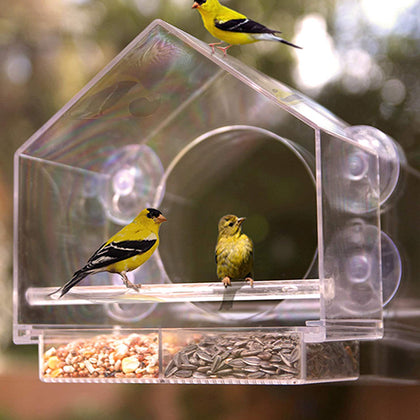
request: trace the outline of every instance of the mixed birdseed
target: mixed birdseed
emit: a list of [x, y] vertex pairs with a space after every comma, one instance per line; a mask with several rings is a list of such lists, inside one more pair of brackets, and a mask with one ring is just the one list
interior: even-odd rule
[[58, 347], [50, 347], [43, 355], [42, 375], [45, 379], [52, 378], [157, 378], [159, 373], [158, 352], [158, 338], [157, 334], [142, 335], [138, 334], [131, 334], [127, 336], [115, 335], [101, 335], [91, 338], [74, 341]]
[[312, 343], [307, 345], [306, 351], [307, 359], [307, 379], [322, 379], [345, 378], [358, 376], [359, 372], [359, 344], [355, 341], [351, 341], [341, 342]]
[[165, 378], [190, 378], [203, 379], [222, 378], [251, 379], [292, 379], [300, 377], [300, 360], [301, 352], [298, 334], [262, 333], [250, 333], [240, 334], [230, 333], [228, 334], [206, 335], [187, 345], [172, 355], [164, 371]]

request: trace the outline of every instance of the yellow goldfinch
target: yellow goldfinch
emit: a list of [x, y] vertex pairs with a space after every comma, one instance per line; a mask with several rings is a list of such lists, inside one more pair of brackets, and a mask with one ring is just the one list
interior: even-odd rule
[[[277, 41], [296, 48], [302, 48], [285, 40], [277, 35], [280, 31], [270, 29], [259, 23], [249, 19], [244, 15], [220, 4], [218, 0], [197, 0], [193, 3], [192, 8], [197, 9], [201, 15], [205, 28], [216, 38], [227, 43], [227, 47], [217, 47], [226, 54], [227, 49], [234, 45], [241, 45], [265, 40], [270, 41]], [[214, 46], [223, 42], [209, 44], [214, 52]]]
[[239, 218], [234, 215], [225, 215], [220, 220], [218, 224], [218, 236], [215, 253], [217, 268], [217, 275], [226, 287], [231, 284], [231, 279], [244, 279], [250, 282], [251, 286], [253, 285], [253, 244], [251, 239], [242, 232], [241, 224], [245, 221], [245, 218]]
[[160, 211], [152, 208], [147, 208], [140, 212], [134, 220], [114, 235], [97, 250], [88, 261], [84, 267], [74, 273], [73, 277], [58, 291], [61, 291], [60, 297], [67, 293], [70, 289], [82, 280], [88, 275], [104, 271], [120, 274], [126, 287], [138, 290], [141, 285], [134, 284], [127, 279], [126, 272], [131, 271], [137, 268], [149, 259], [159, 244], [159, 238], [158, 234], [161, 223], [167, 220]]

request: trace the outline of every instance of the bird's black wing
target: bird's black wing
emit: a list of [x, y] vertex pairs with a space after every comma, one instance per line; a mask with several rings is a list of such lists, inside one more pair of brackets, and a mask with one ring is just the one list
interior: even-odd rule
[[94, 271], [96, 270], [129, 258], [146, 252], [156, 243], [156, 239], [144, 240], [131, 240], [116, 242], [112, 242], [107, 245], [100, 248], [96, 252], [88, 261], [83, 271]]
[[83, 268], [75, 272], [72, 278], [60, 289], [61, 291], [60, 297], [67, 293], [70, 289], [84, 279], [87, 275], [101, 270], [101, 269], [110, 265], [142, 253], [146, 252], [155, 244], [157, 239], [134, 241], [130, 241], [112, 242], [106, 245], [104, 243], [91, 257]]
[[272, 33], [270, 34], [282, 33], [279, 31], [272, 30], [261, 24], [252, 20], [246, 18], [234, 19], [226, 21], [221, 22], [215, 19], [215, 26], [219, 29], [232, 32], [253, 33]]

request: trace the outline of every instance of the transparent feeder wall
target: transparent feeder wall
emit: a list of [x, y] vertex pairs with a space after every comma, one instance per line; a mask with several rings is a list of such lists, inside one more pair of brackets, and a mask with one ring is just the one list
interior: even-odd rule
[[[405, 162], [401, 151], [393, 140], [372, 127], [351, 127], [299, 93], [231, 57], [212, 53], [207, 45], [163, 21], [154, 21], [68, 104], [16, 152], [15, 200], [14, 341], [19, 344], [40, 343], [40, 379], [55, 382], [134, 382], [255, 383], [290, 384], [357, 379], [360, 375], [359, 361], [360, 341], [383, 342], [386, 308], [400, 307], [409, 292], [412, 300], [407, 310], [416, 321], [414, 290], [406, 273], [403, 296], [396, 295], [402, 271], [394, 210], [408, 202], [404, 194], [392, 201]], [[108, 237], [130, 221], [145, 207], [158, 207], [169, 220], [161, 228], [159, 249], [147, 263], [129, 274], [130, 281], [143, 284], [138, 293], [125, 288], [117, 274], [102, 273], [90, 276], [59, 300], [53, 295]], [[218, 219], [227, 212], [248, 217], [243, 227], [255, 243], [255, 286], [240, 281], [225, 289], [215, 276], [214, 252]], [[389, 232], [381, 231], [381, 218], [388, 221]], [[402, 334], [404, 316], [393, 329]], [[228, 302], [231, 308], [224, 310], [222, 304]], [[376, 358], [375, 348], [369, 352]]]

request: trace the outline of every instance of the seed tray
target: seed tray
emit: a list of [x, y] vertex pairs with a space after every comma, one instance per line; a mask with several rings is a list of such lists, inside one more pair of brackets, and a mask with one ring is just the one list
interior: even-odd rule
[[267, 380], [275, 379], [280, 380], [293, 380], [301, 378], [300, 362], [301, 358], [301, 348], [299, 334], [284, 334], [268, 332], [251, 332], [246, 334], [241, 333], [215, 334], [204, 335], [183, 347], [177, 352], [169, 357], [169, 361], [166, 365], [164, 371], [164, 378], [172, 380], [186, 379], [190, 378], [208, 380], [216, 379]]
[[45, 382], [142, 383], [195, 383], [278, 384], [295, 384], [333, 380], [356, 379], [358, 375], [358, 342], [336, 343], [305, 343], [305, 334], [297, 328], [266, 329], [254, 330], [237, 328], [228, 330], [211, 329], [205, 330], [191, 329], [187, 330], [167, 329], [148, 331], [111, 331], [107, 334], [99, 334], [95, 331], [77, 331], [77, 339], [66, 331], [58, 332], [53, 336], [44, 336], [40, 342], [40, 379]]

